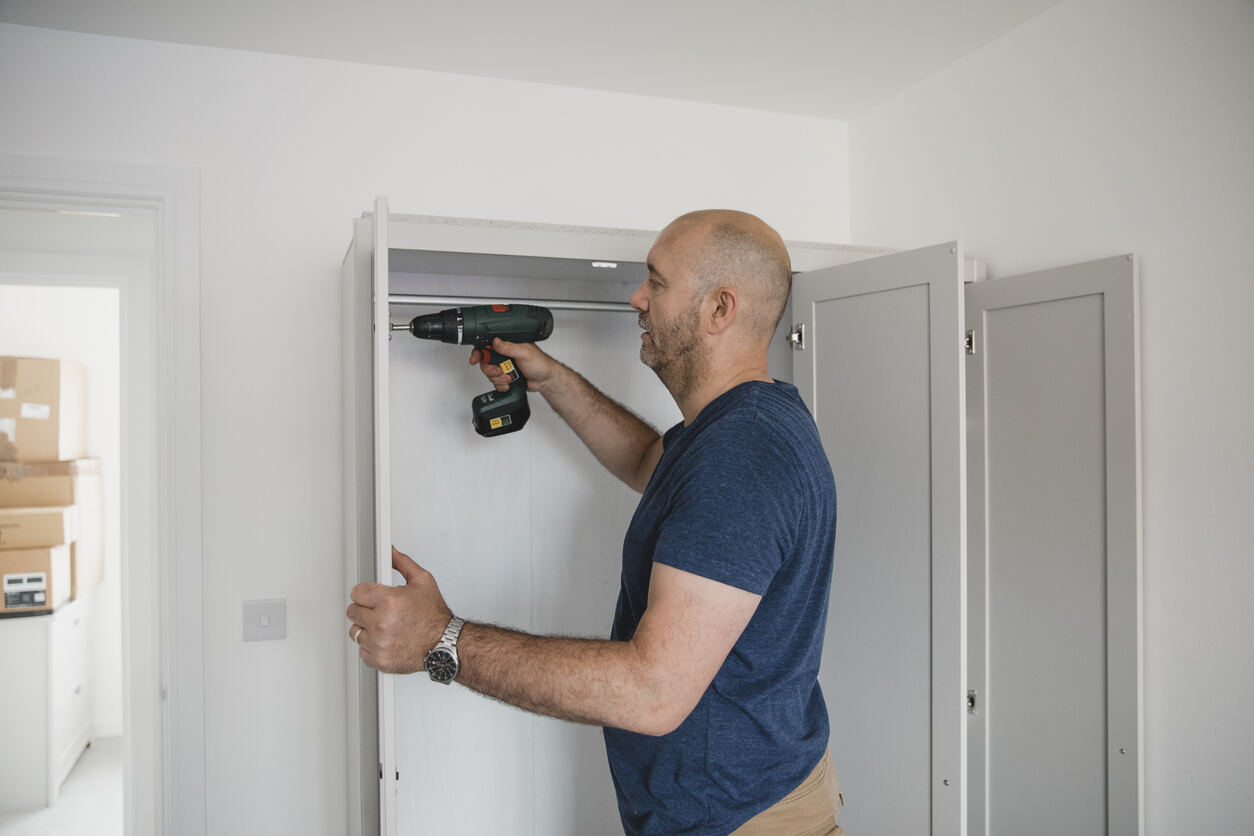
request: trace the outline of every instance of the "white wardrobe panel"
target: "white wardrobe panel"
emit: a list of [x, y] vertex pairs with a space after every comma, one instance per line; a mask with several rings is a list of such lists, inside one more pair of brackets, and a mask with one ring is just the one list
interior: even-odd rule
[[[481, 374], [465, 364], [468, 349], [415, 339], [399, 332], [390, 341], [391, 397], [392, 543], [433, 573], [453, 611], [468, 617], [510, 625], [522, 624], [529, 612], [530, 582], [529, 563], [530, 513], [518, 486], [528, 483], [528, 439], [519, 434], [491, 440], [480, 439], [470, 426], [471, 397], [489, 388]], [[459, 686], [438, 686], [421, 674], [395, 677], [394, 721], [397, 758], [397, 834], [432, 833], [430, 810], [436, 807], [467, 833], [509, 832], [510, 823], [531, 820], [531, 787], [522, 777], [530, 770], [531, 731], [503, 708], [472, 696]]]
[[[538, 633], [608, 638], [618, 589], [622, 537], [639, 496], [608, 474], [539, 395], [529, 394], [532, 418], [522, 431], [492, 439], [479, 438], [470, 424], [470, 400], [490, 387], [478, 369], [467, 365], [468, 348], [415, 339], [399, 331], [390, 344], [393, 523], [395, 544], [433, 572], [452, 610], [465, 617]], [[455, 798], [459, 833], [606, 835], [621, 832], [600, 729], [530, 716], [457, 687], [440, 687], [421, 674], [396, 679], [398, 834], [424, 833], [428, 808]], [[639, 362], [636, 317], [625, 313], [554, 311], [554, 334], [541, 346], [661, 429], [679, 420], [679, 412], [654, 374]], [[395, 322], [435, 309], [408, 306], [392, 310]]]
[[[533, 418], [524, 432], [534, 429], [532, 498], [534, 517], [545, 521], [533, 531], [532, 630], [540, 633], [608, 637], [618, 591], [622, 538], [640, 495], [608, 475], [542, 399], [533, 396]], [[617, 834], [622, 832], [600, 730], [537, 717], [534, 721], [536, 750], [534, 834]], [[636, 410], [661, 430], [681, 419], [678, 411], [655, 375], [638, 361], [639, 331], [634, 314], [555, 312], [555, 333], [544, 345], [616, 400]]]
[[[374, 422], [373, 299], [370, 240], [373, 233], [373, 221], [358, 220], [356, 234], [342, 265], [342, 303], [344, 346], [343, 366], [344, 476], [344, 514], [345, 594], [360, 582], [375, 580]], [[362, 836], [381, 833], [381, 796], [378, 688], [379, 676], [360, 662], [357, 646], [345, 644], [346, 698], [349, 715], [347, 748], [348, 836]]]

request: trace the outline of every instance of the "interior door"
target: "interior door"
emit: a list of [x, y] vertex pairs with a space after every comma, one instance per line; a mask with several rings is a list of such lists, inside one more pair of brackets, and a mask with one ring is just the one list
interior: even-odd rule
[[840, 821], [850, 832], [963, 834], [965, 830], [965, 549], [962, 249], [956, 242], [804, 273], [794, 283], [793, 318], [804, 330], [794, 360], [795, 381], [816, 420], [837, 481], [839, 510], [833, 586], [820, 680], [832, 720], [831, 750], [846, 802]]
[[1137, 378], [1134, 259], [1120, 257], [973, 285], [966, 292], [966, 316], [973, 338], [968, 370], [970, 557], [970, 678], [975, 704], [970, 724], [970, 833], [975, 834], [1025, 833], [1139, 833], [1141, 820], [1140, 621]]

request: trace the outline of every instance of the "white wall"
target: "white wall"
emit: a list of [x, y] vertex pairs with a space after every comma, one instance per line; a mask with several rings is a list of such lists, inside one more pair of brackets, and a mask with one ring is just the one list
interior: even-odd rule
[[1250, 647], [1254, 630], [1251, 492], [1254, 329], [1254, 5], [1240, 0], [1068, 0], [856, 121], [850, 127], [853, 232], [858, 242], [913, 246], [959, 238], [999, 276], [1130, 251], [1141, 255], [1144, 555], [1146, 834], [1249, 832], [1248, 783], [1254, 771], [1254, 668]]
[[[386, 193], [394, 211], [654, 229], [685, 210], [726, 205], [759, 213], [791, 240], [848, 240], [847, 135], [844, 123], [679, 102], [359, 65], [90, 36], [0, 24], [0, 152], [194, 166], [201, 170], [203, 494], [209, 833], [337, 834], [345, 815], [343, 649], [347, 592], [341, 584], [340, 352], [338, 275], [353, 218]], [[240, 602], [270, 596], [288, 600], [288, 638], [283, 642], [242, 643]]]

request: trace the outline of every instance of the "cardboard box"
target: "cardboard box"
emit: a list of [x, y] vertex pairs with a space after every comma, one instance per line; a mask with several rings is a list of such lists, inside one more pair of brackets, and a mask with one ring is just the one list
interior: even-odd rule
[[86, 376], [84, 367], [75, 362], [56, 359], [13, 357], [0, 357], [0, 461], [63, 461], [81, 459], [86, 455]]
[[78, 507], [78, 536], [71, 545], [72, 582], [71, 595], [75, 600], [102, 581], [105, 573], [102, 485], [99, 459], [83, 459], [75, 462], [48, 462], [42, 463], [0, 462], [0, 508], [61, 506], [74, 505]]
[[3, 598], [0, 616], [35, 615], [50, 612], [70, 600], [71, 590], [70, 548], [67, 544], [43, 549], [0, 551], [0, 588]]
[[76, 539], [78, 531], [78, 510], [76, 506], [44, 508], [0, 508], [0, 550], [43, 548], [70, 544]]
[[73, 505], [83, 505], [83, 492], [99, 485], [100, 477], [100, 460], [88, 458], [75, 461], [33, 462], [0, 461], [0, 508], [29, 507], [49, 507]]

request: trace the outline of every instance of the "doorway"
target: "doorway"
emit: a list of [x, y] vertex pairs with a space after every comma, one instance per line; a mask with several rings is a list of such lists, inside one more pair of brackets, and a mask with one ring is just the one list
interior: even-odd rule
[[[87, 408], [85, 457], [66, 466], [77, 469], [75, 502], [79, 520], [72, 615], [84, 633], [85, 662], [70, 688], [79, 707], [73, 715], [75, 724], [85, 724], [70, 743], [33, 760], [53, 759], [62, 765], [30, 778], [26, 792], [9, 792], [0, 813], [0, 834], [23, 833], [36, 826], [51, 832], [78, 832], [100, 836], [123, 833], [125, 727], [123, 697], [122, 507], [128, 502], [121, 492], [123, 467], [122, 450], [121, 287], [144, 278], [151, 270], [154, 235], [151, 215], [0, 207], [0, 356], [64, 359], [83, 368]], [[53, 705], [44, 720], [54, 728], [68, 721], [61, 706]], [[35, 627], [6, 619], [0, 627], [15, 633]], [[25, 756], [7, 759], [15, 769]], [[55, 615], [31, 616], [52, 622]], [[6, 475], [17, 476], [22, 463]], [[20, 499], [21, 489], [9, 492]]]
[[[203, 682], [203, 609], [201, 583], [199, 300], [199, 173], [193, 169], [0, 154], [0, 285], [58, 289], [77, 288], [111, 289], [117, 300], [120, 460], [118, 468], [119, 601], [121, 721], [116, 730], [124, 774], [122, 832], [134, 836], [168, 832], [205, 833], [205, 760]], [[94, 832], [75, 827], [66, 832]]]
[[[88, 419], [85, 458], [65, 465], [76, 470], [74, 500], [80, 523], [75, 546], [75, 582], [72, 602], [57, 615], [32, 614], [27, 617], [49, 622], [78, 621], [84, 655], [78, 671], [64, 686], [74, 696], [59, 703], [54, 692], [49, 711], [0, 721], [22, 723], [27, 734], [36, 735], [35, 714], [53, 728], [70, 725], [71, 743], [53, 748], [33, 746], [5, 759], [8, 768], [20, 770], [21, 780], [9, 781], [0, 815], [0, 835], [34, 832], [71, 832], [102, 836], [123, 833], [125, 727], [123, 722], [121, 621], [122, 617], [120, 497], [120, 292], [118, 288], [4, 284], [0, 284], [0, 355], [67, 360], [84, 368]], [[0, 630], [17, 635], [44, 626], [17, 622], [17, 618], [0, 621]], [[21, 479], [13, 481], [5, 499], [21, 500]], [[13, 229], [12, 210], [0, 209], [0, 226]], [[29, 677], [15, 677], [10, 692], [31, 685]], [[117, 261], [108, 259], [95, 267], [102, 278]], [[43, 770], [30, 770], [28, 761], [49, 761]], [[26, 663], [33, 670], [43, 660], [28, 659]], [[8, 477], [20, 469], [9, 462]], [[93, 270], [88, 259], [81, 266]], [[32, 483], [47, 484], [36, 476]]]

